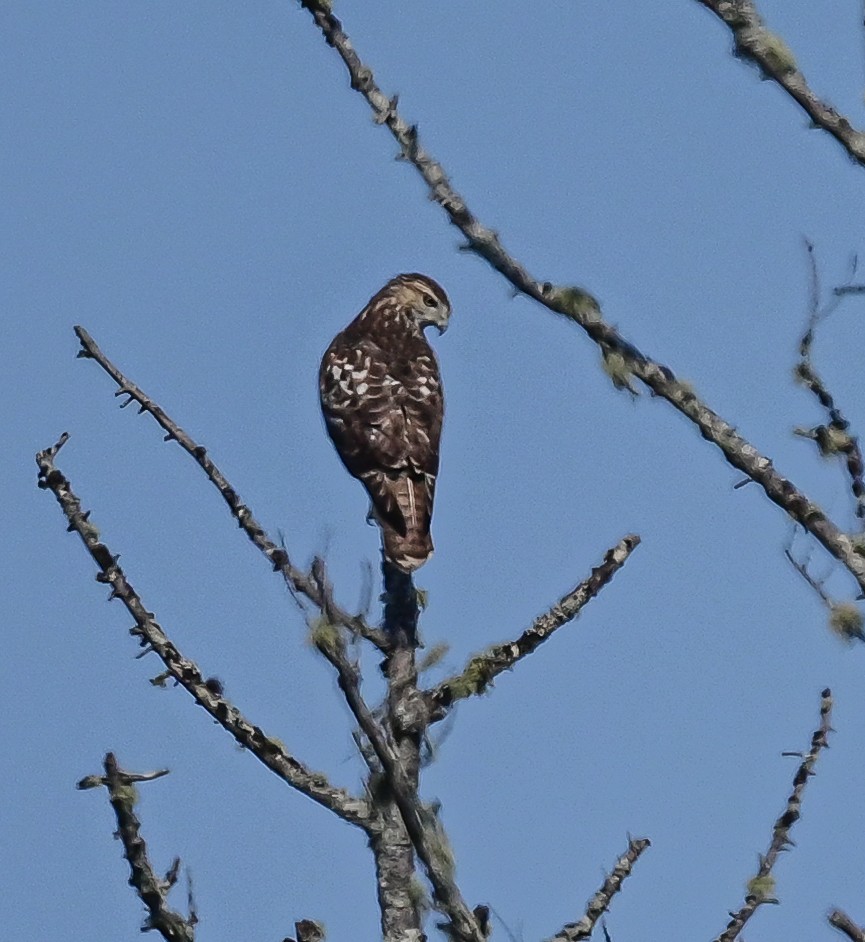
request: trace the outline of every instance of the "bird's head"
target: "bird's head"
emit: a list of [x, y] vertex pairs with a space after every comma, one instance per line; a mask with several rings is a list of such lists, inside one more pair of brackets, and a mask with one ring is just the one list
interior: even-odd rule
[[443, 288], [433, 278], [417, 273], [409, 273], [396, 276], [385, 287], [382, 293], [390, 296], [421, 330], [428, 326], [434, 326], [441, 335], [447, 328], [451, 312], [450, 302]]

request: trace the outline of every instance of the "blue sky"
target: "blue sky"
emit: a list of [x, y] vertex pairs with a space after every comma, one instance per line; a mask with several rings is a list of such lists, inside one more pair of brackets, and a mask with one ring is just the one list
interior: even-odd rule
[[[827, 936], [826, 909], [837, 904], [865, 923], [863, 650], [844, 648], [825, 628], [825, 610], [782, 558], [788, 521], [754, 486], [732, 490], [739, 476], [666, 404], [616, 392], [580, 331], [512, 292], [483, 262], [457, 250], [458, 237], [348, 83], [341, 64], [296, 4], [36, 2], [7, 4], [0, 16], [3, 233], [5, 458], [0, 469], [6, 512], [3, 685], [6, 695], [2, 921], [12, 937], [135, 939], [140, 921], [104, 794], [73, 790], [111, 748], [129, 769], [172, 768], [173, 775], [141, 789], [144, 833], [161, 868], [179, 853], [194, 873], [202, 940], [281, 939], [299, 917], [325, 920], [331, 942], [377, 937], [372, 865], [360, 836], [275, 780], [176, 690], [153, 690], [156, 660], [137, 661], [126, 614], [93, 579], [93, 566], [35, 480], [34, 453], [70, 431], [60, 462], [135, 586], [181, 650], [222, 681], [238, 706], [304, 760], [347, 786], [359, 783], [347, 712], [291, 601], [193, 464], [146, 419], [117, 409], [110, 380], [76, 355], [72, 324], [83, 324], [107, 353], [202, 443], [272, 533], [281, 531], [298, 562], [325, 553], [341, 601], [354, 605], [378, 545], [362, 492], [333, 455], [318, 413], [315, 371], [328, 341], [391, 274], [421, 269], [444, 284], [455, 309], [448, 334], [436, 340], [449, 402], [434, 526], [437, 553], [418, 578], [431, 600], [422, 625], [427, 642], [449, 641], [448, 669], [489, 643], [514, 637], [631, 530], [644, 542], [599, 600], [480, 701], [462, 705], [423, 787], [441, 800], [467, 900], [490, 902], [520, 940], [542, 939], [577, 918], [632, 833], [654, 840], [608, 919], [613, 939], [713, 938], [742, 897], [789, 790], [796, 763], [778, 754], [807, 746], [824, 685], [836, 692], [835, 737], [808, 789], [795, 847], [775, 868], [781, 907], [764, 907], [746, 934], [765, 939]], [[627, 338], [675, 370], [844, 526], [854, 526], [845, 477], [790, 430], [822, 418], [790, 376], [809, 294], [803, 236], [815, 242], [826, 285], [839, 282], [862, 245], [863, 174], [775, 88], [731, 56], [729, 34], [693, 0], [667, 4], [342, 2], [335, 6], [357, 48], [476, 213], [539, 278], [589, 287]], [[861, 125], [865, 51], [859, 3], [764, 2], [767, 22], [787, 39], [814, 88]], [[836, 398], [862, 429], [864, 311], [853, 301], [820, 330], [814, 356]], [[852, 580], [836, 572], [827, 584], [840, 599], [854, 593]], [[817, 572], [833, 570], [815, 550]]]

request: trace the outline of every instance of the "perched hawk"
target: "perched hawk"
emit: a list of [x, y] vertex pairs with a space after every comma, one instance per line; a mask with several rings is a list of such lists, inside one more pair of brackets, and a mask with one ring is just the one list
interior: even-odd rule
[[424, 335], [424, 328], [434, 326], [443, 334], [450, 315], [450, 303], [444, 291], [433, 279], [419, 273], [397, 275], [373, 296], [357, 317], [335, 337], [323, 357], [319, 374], [320, 399], [327, 430], [346, 469], [363, 483], [372, 501], [372, 514], [381, 528], [385, 556], [403, 572], [412, 572], [424, 563], [434, 551], [430, 531], [444, 404], [437, 358]]

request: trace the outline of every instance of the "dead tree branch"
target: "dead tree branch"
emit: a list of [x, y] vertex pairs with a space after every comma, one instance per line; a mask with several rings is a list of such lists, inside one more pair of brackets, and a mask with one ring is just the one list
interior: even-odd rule
[[[414, 751], [396, 738], [394, 726], [383, 713], [372, 713], [362, 699], [360, 691], [361, 680], [358, 665], [349, 659], [344, 637], [339, 627], [327, 620], [325, 611], [324, 619], [313, 624], [311, 637], [318, 650], [336, 669], [340, 687], [360, 728], [354, 732], [354, 740], [369, 771], [367, 786], [376, 816], [374, 832], [370, 834], [370, 845], [374, 858], [383, 942], [423, 942], [424, 895], [415, 877], [415, 852], [376, 749], [366, 733], [372, 725], [385, 740], [379, 747], [391, 749], [403, 765], [412, 794], [417, 796], [419, 761], [412, 761]], [[400, 677], [413, 664], [414, 644], [401, 648], [396, 614], [403, 613], [413, 634], [417, 619], [416, 597], [410, 577], [405, 577], [410, 591], [392, 598], [385, 592], [385, 627], [394, 646], [384, 665], [388, 681], [388, 698], [399, 697], [400, 686], [394, 684], [394, 677]], [[310, 572], [325, 597], [329, 596], [326, 569], [323, 559], [315, 559]]]
[[847, 914], [840, 910], [836, 909], [829, 914], [828, 920], [831, 925], [842, 932], [853, 942], [865, 942], [865, 929], [857, 925]]
[[[145, 782], [153, 781], [170, 774], [169, 769], [161, 769], [153, 772], [143, 773], [133, 773], [125, 771], [122, 773], [124, 781], [128, 783]], [[100, 776], [96, 775], [91, 775], [83, 778], [76, 783], [76, 787], [80, 790], [86, 790], [103, 786], [107, 786], [110, 784], [107, 775]]]
[[774, 82], [788, 94], [804, 111], [814, 126], [827, 132], [842, 146], [852, 160], [865, 167], [865, 133], [854, 128], [848, 118], [838, 112], [813, 92], [799, 68], [792, 52], [782, 38], [767, 29], [752, 0], [697, 0], [700, 4], [717, 16], [732, 32], [735, 55], [756, 64], [765, 78]]
[[301, 6], [309, 12], [326, 41], [339, 55], [348, 70], [351, 86], [368, 101], [376, 122], [385, 125], [399, 146], [401, 156], [415, 167], [429, 187], [430, 198], [441, 205], [451, 222], [466, 238], [465, 248], [484, 259], [519, 291], [553, 312], [577, 323], [600, 349], [606, 360], [615, 362], [619, 385], [628, 382], [628, 375], [641, 381], [657, 396], [667, 401], [697, 427], [701, 435], [720, 449], [729, 464], [760, 485], [770, 500], [813, 535], [826, 550], [847, 568], [865, 592], [865, 558], [856, 553], [851, 538], [829, 519], [823, 510], [790, 481], [775, 470], [771, 461], [740, 435], [732, 425], [710, 409], [687, 383], [680, 382], [668, 367], [648, 357], [621, 336], [617, 330], [603, 320], [598, 302], [581, 288], [556, 286], [536, 279], [506, 251], [497, 234], [480, 223], [450, 183], [442, 166], [421, 146], [417, 126], [408, 124], [398, 113], [396, 98], [388, 98], [376, 84], [372, 70], [362, 62], [327, 0], [300, 0]]
[[642, 838], [638, 839], [630, 838], [627, 851], [618, 859], [612, 872], [595, 895], [589, 900], [584, 917], [577, 923], [566, 924], [555, 936], [550, 938], [547, 942], [582, 942], [589, 939], [598, 921], [608, 910], [613, 898], [621, 889], [624, 881], [630, 874], [634, 865], [641, 855], [650, 845], [650, 840]]
[[800, 341], [798, 362], [795, 369], [795, 376], [815, 397], [828, 416], [827, 424], [806, 429], [800, 428], [793, 429], [797, 435], [814, 440], [823, 458], [843, 457], [850, 482], [850, 487], [855, 503], [855, 514], [860, 520], [865, 521], [865, 482], [863, 476], [865, 465], [857, 436], [850, 432], [850, 423], [837, 405], [835, 399], [814, 367], [812, 356], [812, 348], [818, 325], [829, 317], [844, 299], [851, 296], [848, 285], [833, 291], [832, 298], [825, 306], [821, 306], [819, 274], [812, 244], [806, 241], [811, 281], [811, 292], [807, 327]]
[[290, 591], [306, 598], [321, 611], [327, 608], [329, 619], [360, 635], [383, 651], [387, 650], [387, 638], [378, 630], [368, 625], [361, 616], [348, 613], [339, 607], [331, 596], [324, 596], [313, 578], [293, 565], [285, 549], [275, 543], [254, 516], [249, 506], [242, 502], [237, 492], [210, 457], [205, 447], [197, 443], [151, 398], [117, 368], [102, 351], [84, 328], [76, 325], [75, 332], [82, 346], [78, 356], [95, 360], [119, 387], [115, 395], [128, 397], [122, 408], [133, 402], [137, 402], [139, 414], [148, 412], [165, 432], [164, 440], [177, 442], [195, 461], [222, 496], [231, 513], [251, 541], [270, 562], [275, 572], [281, 573]]
[[812, 735], [810, 747], [794, 776], [793, 789], [788, 799], [784, 810], [775, 822], [771, 841], [766, 854], [760, 856], [760, 865], [756, 874], [748, 881], [748, 890], [743, 907], [731, 915], [731, 920], [714, 942], [735, 942], [747, 922], [761, 905], [778, 902], [774, 897], [775, 882], [772, 870], [780, 854], [794, 844], [789, 836], [792, 827], [800, 817], [802, 797], [809, 778], [815, 774], [813, 770], [820, 752], [828, 746], [828, 736], [831, 731], [832, 698], [830, 689], [826, 688], [821, 692], [820, 725]]
[[492, 646], [484, 652], [471, 658], [461, 673], [443, 681], [425, 694], [430, 714], [430, 722], [441, 720], [458, 701], [485, 692], [499, 674], [512, 668], [518, 661], [532, 653], [559, 628], [576, 618], [584, 606], [608, 584], [640, 543], [640, 536], [630, 533], [607, 552], [602, 563], [593, 569], [590, 575], [564, 596], [547, 612], [540, 616], [515, 641]]
[[176, 880], [180, 862], [177, 858], [165, 878], [158, 877], [148, 857], [146, 844], [140, 832], [140, 823], [134, 809], [137, 796], [133, 783], [152, 780], [166, 774], [165, 770], [156, 773], [142, 774], [128, 773], [119, 768], [115, 755], [109, 752], [104, 759], [105, 776], [88, 776], [78, 783], [78, 788], [90, 788], [102, 784], [108, 789], [110, 802], [117, 820], [117, 835], [121, 841], [130, 870], [129, 883], [133, 888], [149, 912], [141, 932], [156, 931], [168, 942], [193, 942], [195, 934], [194, 929], [197, 920], [193, 906], [185, 918], [169, 906], [167, 897]]
[[[428, 723], [426, 705], [418, 691], [416, 653], [418, 643], [417, 630], [420, 611], [417, 591], [411, 575], [400, 571], [388, 561], [382, 551], [381, 571], [384, 590], [384, 629], [392, 645], [383, 667], [387, 679], [386, 718], [397, 761], [404, 774], [408, 792], [415, 798], [420, 820], [426, 828], [430, 845], [436, 851], [432, 858], [446, 882], [453, 882], [452, 854], [447, 838], [435, 816], [424, 812], [419, 799], [421, 741]], [[376, 867], [380, 874], [385, 863], [396, 867], [395, 873], [410, 874], [414, 872], [415, 843], [407, 827], [395, 792], [389, 782], [381, 802], [382, 838], [377, 847]], [[417, 898], [418, 882], [404, 879], [398, 889], [390, 882], [396, 896], [414, 890], [415, 899], [411, 900], [414, 919], [420, 924], [423, 918], [422, 901]], [[441, 908], [453, 927], [468, 920], [467, 908], [461, 899], [454, 898], [454, 902]], [[442, 892], [431, 879], [437, 904]]]
[[[296, 942], [324, 942], [326, 935], [322, 924], [311, 920], [302, 920], [295, 923]], [[295, 940], [285, 940], [285, 942], [295, 942]]]
[[425, 873], [433, 889], [435, 904], [450, 920], [450, 931], [453, 938], [465, 942], [485, 942], [477, 920], [463, 899], [454, 878], [451, 852], [443, 832], [434, 815], [424, 808], [417, 794], [416, 784], [407, 770], [388, 730], [377, 721], [361, 695], [359, 667], [349, 659], [341, 630], [331, 625], [329, 630], [314, 633], [313, 640], [317, 648], [336, 670], [340, 689], [363, 734], [372, 747], [381, 765], [387, 788], [391, 793], [411, 843], [424, 866]]
[[829, 628], [843, 641], [849, 644], [856, 640], [865, 641], [865, 620], [857, 604], [852, 601], [838, 601], [832, 598], [825, 588], [825, 581], [814, 576], [809, 570], [809, 559], [801, 561], [793, 555], [793, 541], [791, 537], [785, 550], [785, 557], [793, 568], [813, 591], [827, 609]]
[[57, 444], [37, 454], [39, 488], [50, 490], [56, 498], [68, 522], [67, 530], [77, 533], [99, 569], [96, 580], [111, 587], [110, 599], [119, 598], [136, 623], [129, 633], [139, 638], [142, 647], [148, 647], [156, 653], [172, 677], [230, 734], [287, 784], [352, 824], [369, 830], [371, 812], [367, 801], [331, 785], [323, 773], [312, 771], [288, 753], [282, 743], [251, 723], [222, 694], [219, 685], [205, 679], [195, 663], [181, 654], [134, 590], [118, 562], [118, 558], [100, 538], [98, 530], [90, 521], [90, 511], [84, 511], [69, 481], [53, 462], [58, 451], [69, 438], [65, 433]]

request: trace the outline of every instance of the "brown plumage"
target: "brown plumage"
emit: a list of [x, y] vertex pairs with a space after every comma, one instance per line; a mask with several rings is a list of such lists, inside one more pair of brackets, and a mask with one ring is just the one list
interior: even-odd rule
[[322, 360], [319, 375], [321, 406], [330, 437], [346, 469], [363, 483], [372, 501], [372, 514], [381, 528], [385, 556], [401, 570], [412, 573], [434, 552], [430, 529], [439, 456], [444, 401], [437, 359], [423, 332], [427, 326], [435, 326], [440, 333], [446, 330], [451, 308], [444, 290], [432, 279], [419, 273], [398, 275], [373, 296], [357, 317], [333, 339]]

